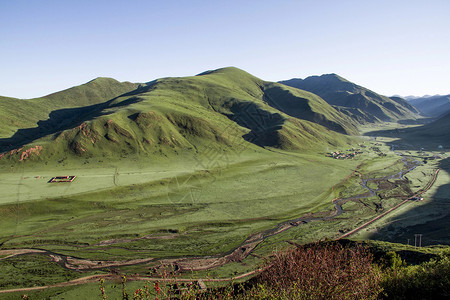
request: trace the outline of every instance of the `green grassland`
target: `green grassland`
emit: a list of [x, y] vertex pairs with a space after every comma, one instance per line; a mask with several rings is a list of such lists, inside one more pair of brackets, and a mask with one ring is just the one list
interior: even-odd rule
[[[226, 68], [191, 77], [161, 79], [140, 86], [133, 91], [104, 102], [97, 96], [90, 100], [89, 109], [51, 112], [49, 119], [34, 128], [26, 128], [3, 142], [13, 142], [17, 148], [5, 153], [0, 162], [2, 198], [2, 240], [4, 248], [37, 247], [75, 256], [81, 246], [90, 246], [84, 257], [117, 258], [128, 249], [133, 250], [133, 257], [148, 256], [137, 250], [148, 250], [155, 257], [216, 254], [231, 250], [251, 233], [272, 227], [283, 220], [330, 206], [330, 184], [339, 183], [356, 165], [356, 160], [344, 163], [332, 161], [314, 153], [329, 147], [347, 146], [356, 140], [342, 133], [354, 133], [356, 129], [350, 121], [317, 96], [278, 84], [265, 82], [237, 68]], [[73, 183], [47, 184], [51, 176], [77, 175]], [[168, 231], [177, 233], [177, 239], [152, 238]], [[120, 239], [109, 247], [93, 246], [102, 240]], [[286, 114], [296, 105], [302, 108], [302, 113]], [[64, 125], [50, 126], [70, 113]], [[61, 97], [73, 97], [74, 90], [62, 92]], [[151, 236], [152, 246], [148, 246], [147, 236]]]
[[[105, 176], [93, 177], [100, 163], [87, 165], [82, 169], [68, 169], [79, 177], [72, 183], [51, 184], [33, 177], [31, 170], [26, 170], [27, 165], [22, 163], [20, 172], [11, 171], [9, 175], [16, 178], [10, 182], [17, 191], [28, 180], [32, 186], [16, 195], [16, 201], [2, 204], [2, 228], [7, 228], [1, 235], [2, 249], [27, 248], [45, 249], [56, 253], [95, 260], [124, 260], [151, 257], [157, 259], [172, 257], [201, 256], [227, 253], [239, 245], [251, 234], [275, 227], [278, 223], [312, 213], [331, 212], [335, 209], [331, 203], [340, 187], [345, 186], [353, 192], [342, 190], [349, 195], [361, 192], [351, 188], [360, 184], [353, 177], [347, 178], [358, 166], [363, 174], [375, 174], [391, 167], [393, 172], [397, 172], [397, 160], [386, 158], [390, 163], [380, 159], [377, 153], [369, 150], [352, 160], [334, 160], [322, 154], [290, 152], [273, 149], [265, 151], [247, 151], [229, 156], [219, 164], [206, 169], [194, 159], [171, 160], [173, 169], [164, 171], [162, 165], [155, 164], [149, 165], [145, 159], [137, 159], [136, 164], [139, 168], [117, 163], [97, 170]], [[343, 205], [345, 213], [336, 218], [325, 221], [313, 221], [268, 238], [258, 245], [253, 256], [248, 256], [241, 262], [234, 262], [212, 270], [196, 272], [185, 276], [208, 277], [230, 277], [253, 269], [274, 249], [287, 246], [286, 240], [304, 243], [325, 238], [334, 238], [376, 215], [376, 211], [372, 206], [350, 201]], [[121, 272], [147, 274], [155, 264], [120, 267]], [[77, 193], [77, 187], [89, 183], [94, 177], [98, 188]], [[73, 286], [66, 289], [55, 288], [51, 294], [70, 293], [79, 289]], [[85, 272], [68, 271], [72, 278], [86, 276]], [[53, 282], [66, 281], [65, 273], [53, 278]], [[33, 256], [21, 256], [22, 261], [33, 264]], [[398, 201], [385, 201], [386, 208], [393, 207]], [[60, 189], [57, 195], [51, 198], [51, 189]], [[47, 165], [44, 169], [50, 177], [52, 166]], [[18, 286], [32, 286], [31, 282]], [[32, 292], [38, 296], [46, 292]], [[95, 288], [95, 283], [85, 287]], [[138, 178], [139, 182], [131, 183]], [[37, 171], [33, 165], [32, 171]]]
[[[70, 173], [78, 176], [73, 183], [47, 183], [48, 175], [38, 179], [32, 176], [23, 176], [30, 173], [9, 174], [12, 179], [2, 189], [16, 191], [8, 203], [2, 204], [2, 234], [3, 248], [35, 247], [51, 250], [58, 249], [59, 253], [75, 254], [80, 257], [79, 248], [111, 239], [134, 239], [148, 235], [166, 235], [169, 230], [177, 233], [177, 239], [144, 239], [113, 245], [102, 251], [106, 247], [89, 247], [85, 257], [98, 258], [115, 257], [122, 247], [151, 251], [153, 256], [192, 255], [201, 255], [222, 253], [230, 250], [252, 232], [257, 232], [299, 215], [324, 209], [332, 209], [330, 185], [337, 184], [357, 166], [358, 160], [341, 162], [320, 156], [270, 152], [272, 153], [243, 153], [232, 163], [225, 167], [188, 171], [194, 163], [175, 163], [176, 171], [161, 172], [150, 167], [140, 170], [122, 167], [98, 170], [97, 177], [93, 177], [97, 169], [78, 169]], [[132, 255], [138, 257], [149, 255], [137, 252]], [[118, 178], [115, 187], [113, 181], [116, 173]], [[137, 178], [137, 183], [131, 183]]]

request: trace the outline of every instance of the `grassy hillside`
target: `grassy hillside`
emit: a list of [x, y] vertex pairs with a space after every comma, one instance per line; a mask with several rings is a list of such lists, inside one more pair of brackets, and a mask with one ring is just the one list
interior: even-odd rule
[[450, 148], [450, 113], [446, 114], [437, 120], [429, 124], [419, 127], [414, 130], [410, 130], [408, 133], [417, 138], [422, 140], [427, 144], [430, 142], [439, 144], [446, 147], [446, 148]]
[[85, 84], [39, 98], [23, 100], [23, 99], [0, 97], [0, 138], [7, 138], [14, 134], [18, 129], [36, 127], [38, 121], [47, 120], [51, 112], [60, 109], [81, 107], [101, 103], [128, 92], [135, 89], [138, 85], [130, 82], [119, 82], [110, 78], [97, 78]]
[[450, 113], [447, 114], [432, 122], [424, 125], [409, 127], [407, 128], [375, 131], [365, 134], [371, 136], [383, 136], [397, 139], [392, 142], [398, 149], [419, 150], [423, 148], [427, 150], [437, 150], [444, 151], [450, 148]]
[[450, 95], [446, 95], [442, 96], [438, 96], [422, 97], [413, 99], [408, 102], [418, 109], [424, 116], [435, 117], [442, 116], [450, 111]]
[[[53, 110], [46, 121], [39, 121], [37, 127], [19, 129], [12, 137], [0, 140], [3, 150], [12, 151], [6, 154], [4, 159], [15, 161], [21, 160], [24, 151], [33, 151], [26, 158], [32, 160], [60, 159], [70, 153], [76, 157], [118, 157], [133, 154], [148, 156], [173, 154], [182, 151], [191, 151], [195, 153], [212, 145], [229, 149], [238, 147], [267, 146], [286, 150], [319, 149], [330, 146], [340, 145], [350, 140], [345, 134], [356, 133], [356, 129], [352, 124], [350, 119], [340, 113], [320, 98], [312, 94], [275, 83], [265, 82], [237, 68], [225, 68], [214, 71], [209, 71], [194, 77], [160, 79], [143, 85], [132, 91], [104, 103], [98, 100], [111, 96], [103, 83], [112, 80], [100, 79], [86, 84], [97, 92], [73, 90], [51, 95], [43, 99], [29, 100], [29, 105], [37, 105], [43, 101], [47, 105], [49, 101], [69, 103], [73, 106], [83, 101], [92, 105], [75, 108]], [[34, 149], [39, 146], [39, 159]], [[14, 150], [28, 144], [24, 149]], [[19, 113], [11, 111], [12, 116]]]
[[318, 95], [338, 110], [346, 114], [356, 121], [361, 124], [385, 121], [395, 121], [401, 119], [407, 119], [416, 118], [418, 113], [416, 109], [401, 98], [393, 99], [380, 95], [365, 88], [355, 84], [335, 74], [327, 74], [319, 76], [312, 76], [305, 79], [292, 79], [280, 82], [286, 85], [305, 90]]

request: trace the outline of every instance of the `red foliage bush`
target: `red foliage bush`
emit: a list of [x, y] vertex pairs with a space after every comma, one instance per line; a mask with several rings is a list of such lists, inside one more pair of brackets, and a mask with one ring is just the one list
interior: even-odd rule
[[379, 268], [372, 263], [373, 258], [371, 253], [365, 248], [359, 244], [349, 247], [345, 247], [338, 243], [314, 243], [316, 244], [302, 246], [285, 251], [276, 252], [272, 262], [266, 271], [261, 274], [257, 281], [271, 289], [272, 296], [285, 298], [304, 299], [376, 299], [381, 291], [380, 285], [381, 275]]

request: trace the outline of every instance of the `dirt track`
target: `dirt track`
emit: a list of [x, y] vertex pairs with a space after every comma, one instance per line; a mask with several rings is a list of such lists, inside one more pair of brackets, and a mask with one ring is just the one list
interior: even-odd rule
[[[102, 274], [98, 275], [94, 275], [88, 276], [65, 282], [55, 284], [51, 285], [34, 287], [13, 289], [5, 290], [0, 290], [0, 294], [5, 293], [24, 292], [47, 289], [50, 288], [63, 287], [79, 285], [90, 283], [97, 282], [101, 279], [110, 280], [115, 280], [119, 281], [123, 279], [120, 275], [112, 274]], [[163, 282], [189, 282], [202, 280], [204, 282], [226, 282], [241, 279], [253, 275], [262, 271], [262, 269], [258, 269], [232, 278], [222, 278], [212, 279], [208, 278], [202, 279], [198, 278], [194, 279], [182, 278], [164, 278], [141, 276], [127, 275], [127, 281], [140, 281]]]

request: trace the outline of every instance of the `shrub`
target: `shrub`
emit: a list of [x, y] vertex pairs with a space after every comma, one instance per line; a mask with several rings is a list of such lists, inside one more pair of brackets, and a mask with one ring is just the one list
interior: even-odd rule
[[381, 290], [380, 285], [381, 273], [378, 267], [372, 264], [372, 254], [365, 248], [358, 244], [351, 247], [345, 247], [338, 243], [328, 243], [324, 244], [316, 243], [311, 245], [307, 245], [274, 254], [274, 258], [269, 268], [260, 275], [258, 281], [274, 292], [274, 297], [302, 299], [376, 299]]
[[450, 259], [447, 255], [415, 266], [411, 266], [394, 269], [389, 269], [385, 271], [381, 284], [384, 289], [384, 297], [390, 299], [450, 299]]

